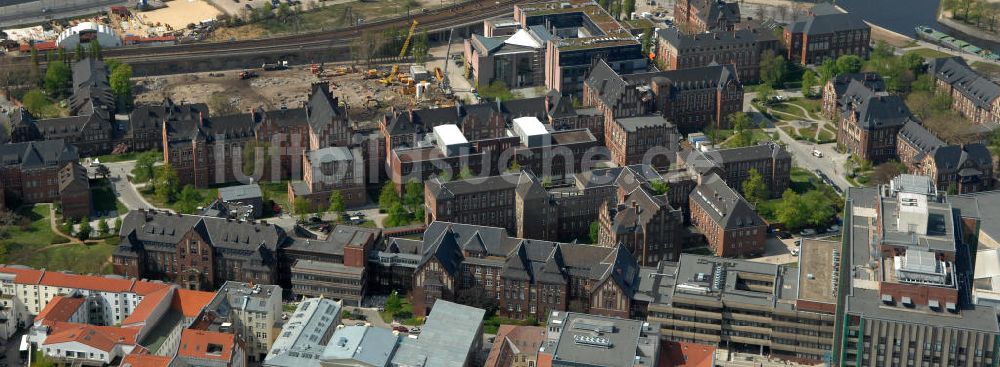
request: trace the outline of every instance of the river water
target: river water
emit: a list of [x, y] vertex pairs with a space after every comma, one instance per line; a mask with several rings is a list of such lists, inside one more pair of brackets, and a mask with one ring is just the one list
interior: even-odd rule
[[907, 36], [913, 37], [915, 33], [914, 28], [919, 25], [925, 25], [940, 29], [941, 27], [936, 20], [936, 13], [939, 6], [940, 0], [837, 0], [836, 4], [852, 13], [857, 14], [869, 21], [882, 27]]

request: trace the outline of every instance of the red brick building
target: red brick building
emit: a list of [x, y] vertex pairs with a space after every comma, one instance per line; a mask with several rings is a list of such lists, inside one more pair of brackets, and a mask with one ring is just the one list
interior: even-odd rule
[[897, 152], [897, 135], [904, 125], [915, 120], [900, 96], [876, 92], [864, 86], [861, 82], [853, 81], [848, 89], [842, 102], [837, 137], [837, 143], [849, 153], [876, 164], [895, 159]]
[[813, 7], [807, 19], [795, 22], [784, 29], [784, 42], [788, 50], [787, 61], [803, 64], [819, 64], [828, 58], [835, 59], [844, 55], [855, 55], [866, 59], [870, 51], [870, 26], [861, 18], [849, 13], [844, 12], [828, 4], [821, 4]]
[[705, 177], [690, 195], [690, 203], [691, 223], [704, 234], [709, 246], [716, 256], [727, 257], [748, 257], [763, 254], [767, 229], [767, 225], [754, 209], [741, 195], [729, 188], [719, 176], [713, 173]]
[[62, 140], [46, 140], [42, 141], [19, 143], [11, 143], [0, 145], [0, 156], [4, 157], [0, 165], [0, 185], [3, 189], [3, 194], [18, 199], [19, 203], [28, 204], [50, 202], [68, 206], [69, 212], [63, 214], [74, 219], [90, 215], [90, 188], [85, 172], [79, 165], [79, 157], [76, 147], [67, 144]]
[[717, 30], [706, 33], [684, 34], [679, 28], [668, 28], [657, 33], [657, 45], [656, 61], [661, 70], [673, 70], [706, 67], [713, 63], [724, 65], [733, 65], [741, 81], [745, 83], [753, 83], [759, 80], [760, 58], [762, 52], [771, 48], [779, 40], [772, 31], [763, 27], [757, 27], [730, 31], [724, 30]]
[[412, 288], [409, 294], [415, 315], [426, 315], [437, 299], [453, 301], [459, 298], [471, 297], [481, 302], [495, 303], [501, 316], [518, 319], [540, 319], [553, 310], [566, 310], [628, 318], [632, 312], [631, 296], [639, 280], [638, 266], [627, 250], [619, 246], [614, 248], [524, 239], [509, 237], [502, 228], [476, 226], [434, 221], [426, 230], [419, 252], [424, 254], [413, 274]]
[[365, 189], [365, 176], [364, 165], [360, 149], [351, 149], [340, 146], [333, 146], [310, 151], [302, 155], [303, 181], [292, 181], [288, 183], [288, 197], [289, 203], [294, 203], [297, 198], [305, 198], [313, 210], [320, 211], [327, 209], [330, 205], [330, 198], [333, 191], [339, 191], [346, 208], [355, 207], [363, 205], [367, 202], [367, 193]]
[[582, 104], [586, 107], [594, 107], [604, 115], [605, 126], [617, 118], [659, 115], [671, 122], [682, 132], [700, 131], [708, 125], [718, 129], [729, 129], [728, 116], [743, 109], [743, 87], [732, 65], [718, 65], [681, 70], [620, 75], [603, 61], [599, 61], [593, 68], [585, 83]]
[[931, 62], [929, 73], [935, 77], [936, 92], [952, 96], [952, 109], [976, 124], [1000, 124], [1000, 86], [989, 79], [978, 74], [960, 57], [938, 58]]
[[130, 277], [165, 280], [179, 284], [182, 288], [194, 290], [216, 289], [228, 280], [258, 284], [279, 284], [277, 249], [288, 239], [280, 227], [262, 222], [237, 221], [230, 219], [163, 213], [141, 210], [130, 212], [123, 221], [120, 233], [120, 243], [113, 254], [113, 266], [115, 274]]
[[862, 73], [858, 73], [840, 74], [832, 78], [823, 86], [822, 95], [822, 111], [825, 116], [832, 120], [838, 119], [843, 106], [842, 102], [852, 98], [847, 95], [850, 85], [855, 81], [860, 82], [862, 86], [875, 92], [885, 92], [886, 88], [884, 82], [879, 74], [872, 72], [866, 72]]
[[[616, 118], [605, 124], [605, 144], [611, 154], [611, 160], [620, 166], [624, 166], [636, 164], [649, 164], [657, 168], [666, 168], [670, 166], [672, 153], [677, 151], [680, 136], [675, 125], [663, 117], [656, 115], [649, 116], [625, 117]], [[659, 149], [661, 154], [655, 154]]]
[[671, 207], [666, 197], [649, 192], [648, 188], [640, 187], [613, 202], [606, 202], [601, 206], [598, 219], [600, 228], [598, 238], [598, 244], [608, 247], [623, 246], [631, 252], [641, 266], [652, 266], [661, 261], [677, 261], [681, 251], [681, 233], [683, 222], [682, 210]]
[[674, 3], [674, 21], [679, 29], [688, 34], [695, 34], [718, 30], [731, 32], [740, 21], [741, 16], [739, 4], [734, 2], [726, 2], [722, 0], [679, 0]]

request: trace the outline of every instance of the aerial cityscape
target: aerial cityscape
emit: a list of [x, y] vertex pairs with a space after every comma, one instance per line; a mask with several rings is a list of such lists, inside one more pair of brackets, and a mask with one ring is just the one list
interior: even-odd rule
[[1000, 0], [0, 0], [0, 367], [556, 367], [999, 366], [1000, 354]]

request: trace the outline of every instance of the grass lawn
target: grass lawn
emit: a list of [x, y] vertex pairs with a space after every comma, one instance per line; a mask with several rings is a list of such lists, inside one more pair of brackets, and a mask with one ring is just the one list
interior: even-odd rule
[[[812, 190], [818, 189], [821, 182], [818, 176], [808, 170], [793, 166], [790, 175], [790, 181], [789, 188], [800, 195]], [[776, 222], [775, 211], [781, 200], [780, 195], [778, 198], [770, 199], [760, 203], [757, 207], [758, 212], [762, 217], [771, 222]]]
[[59, 102], [50, 98], [47, 98], [48, 103], [40, 108], [38, 112], [32, 114], [37, 118], [53, 118], [66, 117], [69, 113], [67, 108], [64, 108], [59, 105]]
[[136, 160], [139, 156], [147, 151], [132, 151], [134, 152], [129, 152], [117, 154], [113, 154], [101, 155], [94, 158], [98, 159], [102, 163], [109, 163]]
[[778, 113], [775, 115], [781, 118], [786, 119], [791, 118], [787, 115], [792, 115], [799, 119], [808, 120], [809, 118], [804, 114], [802, 110], [795, 106], [793, 106], [789, 103], [778, 103], [770, 106], [769, 108]]
[[[773, 140], [770, 135], [765, 132], [761, 129], [752, 129], [753, 136], [751, 144], [756, 144], [763, 141], [769, 141]], [[737, 142], [733, 139], [723, 142], [721, 145], [722, 148], [736, 148], [735, 143]]]
[[995, 76], [1000, 75], [1000, 65], [993, 63], [978, 61], [974, 61], [971, 65], [972, 68], [979, 72], [987, 74], [991, 74]]
[[[167, 203], [160, 200], [156, 195], [152, 185], [147, 185], [146, 187], [138, 190], [149, 203], [160, 208], [166, 208], [180, 212], [179, 208], [180, 206], [178, 201]], [[203, 199], [197, 206], [206, 206], [212, 202], [217, 196], [218, 188], [204, 188], [200, 189], [196, 189]]]
[[822, 103], [821, 99], [801, 98], [794, 98], [786, 103], [794, 104], [804, 108], [812, 114], [818, 113], [821, 111]]
[[819, 132], [818, 141], [820, 143], [826, 143], [831, 142], [835, 139], [835, 135], [827, 130], [825, 129], [824, 129]]
[[23, 226], [9, 226], [1, 228], [8, 237], [0, 241], [0, 246], [5, 250], [0, 256], [0, 262], [14, 264], [20, 264], [38, 268], [45, 268], [51, 270], [66, 270], [81, 273], [110, 273], [111, 267], [109, 260], [111, 254], [117, 245], [117, 238], [113, 238], [98, 244], [77, 244], [49, 247], [55, 244], [61, 244], [69, 241], [57, 235], [51, 230], [49, 215], [49, 205], [35, 205], [31, 207], [24, 207], [17, 212], [29, 221]]
[[913, 52], [925, 58], [939, 58], [952, 57], [953, 55], [943, 52], [927, 48], [919, 48], [906, 52]]
[[[423, 325], [425, 318], [421, 317], [412, 317], [412, 305], [406, 298], [401, 296], [402, 304], [401, 310], [396, 314], [407, 314], [411, 316], [405, 319], [399, 320], [402, 325], [416, 326]], [[380, 311], [379, 315], [385, 323], [391, 324], [395, 320], [395, 315], [387, 311]]]
[[815, 139], [817, 132], [817, 131], [816, 127], [812, 126], [806, 128], [802, 128], [798, 130], [800, 136], [796, 138], [799, 139], [804, 140]]

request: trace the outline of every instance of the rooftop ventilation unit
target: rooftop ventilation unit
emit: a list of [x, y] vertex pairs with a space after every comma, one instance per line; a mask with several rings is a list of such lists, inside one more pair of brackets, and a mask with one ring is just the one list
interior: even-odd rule
[[592, 346], [596, 347], [609, 348], [613, 347], [610, 340], [606, 338], [586, 336], [587, 335], [574, 335], [574, 342], [581, 345]]

